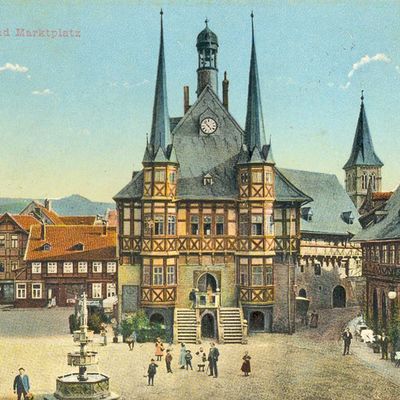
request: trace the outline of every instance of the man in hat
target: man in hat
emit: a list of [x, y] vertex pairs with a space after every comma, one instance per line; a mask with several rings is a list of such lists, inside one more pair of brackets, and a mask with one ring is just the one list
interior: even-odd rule
[[192, 366], [192, 362], [191, 361], [193, 357], [192, 358], [191, 352], [192, 351], [188, 350], [187, 349], [185, 357], [186, 365], [186, 370], [190, 369], [189, 368], [189, 366], [191, 370], [193, 370]]
[[352, 335], [349, 328], [346, 328], [345, 332], [342, 334], [342, 338], [344, 342], [344, 348], [343, 355], [349, 355], [349, 351], [352, 338]]
[[19, 400], [26, 399], [30, 389], [29, 378], [25, 373], [25, 371], [23, 367], [19, 368], [19, 374], [15, 377], [13, 387], [14, 391], [17, 395], [17, 399]]
[[172, 360], [172, 356], [170, 350], [171, 349], [167, 349], [166, 352], [165, 361], [166, 363], [167, 373], [172, 373], [171, 364]]
[[154, 359], [151, 359], [151, 363], [149, 364], [148, 371], [148, 386], [154, 386], [154, 377], [157, 371], [157, 369], [158, 365], [156, 364]]
[[209, 369], [210, 371], [209, 376], [213, 376], [215, 378], [219, 377], [218, 376], [218, 371], [217, 364], [219, 356], [219, 352], [214, 343], [211, 343], [208, 357], [209, 365]]

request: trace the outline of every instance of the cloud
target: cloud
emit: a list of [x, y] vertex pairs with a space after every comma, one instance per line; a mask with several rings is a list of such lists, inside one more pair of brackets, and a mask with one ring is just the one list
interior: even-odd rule
[[345, 90], [347, 90], [351, 84], [351, 82], [349, 81], [344, 85], [340, 85], [340, 87], [339, 85], [340, 89]]
[[43, 91], [37, 90], [32, 91], [32, 94], [35, 95], [43, 96], [52, 95], [53, 93], [50, 89], [46, 88], [48, 89], [41, 90]]
[[16, 72], [21, 73], [25, 73], [29, 70], [27, 67], [16, 64], [6, 63], [1, 67], [0, 68], [0, 73], [4, 72], [5, 71]]
[[395, 68], [398, 73], [400, 73], [400, 66], [398, 65], [397, 64]]
[[366, 65], [372, 62], [380, 62], [389, 63], [392, 61], [386, 54], [382, 53], [377, 53], [377, 54], [371, 57], [368, 55], [363, 56], [360, 60], [353, 64], [352, 68], [348, 74], [348, 78], [351, 79], [354, 74], [354, 72]]

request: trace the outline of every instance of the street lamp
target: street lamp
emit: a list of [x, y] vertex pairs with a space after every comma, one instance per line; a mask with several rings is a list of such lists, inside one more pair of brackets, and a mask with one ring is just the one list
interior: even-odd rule
[[394, 291], [389, 291], [388, 293], [388, 297], [391, 301], [392, 300], [396, 299], [397, 295], [398, 294]]

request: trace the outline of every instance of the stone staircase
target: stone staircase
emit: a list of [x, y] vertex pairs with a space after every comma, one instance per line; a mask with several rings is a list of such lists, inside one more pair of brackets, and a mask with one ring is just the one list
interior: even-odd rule
[[243, 334], [243, 321], [242, 310], [239, 308], [233, 308], [221, 307], [218, 312], [219, 324], [220, 330], [223, 332], [220, 332], [220, 339], [225, 343], [246, 343], [246, 339]]
[[198, 323], [195, 309], [181, 308], [175, 308], [174, 313], [174, 341], [178, 343], [182, 342], [185, 343], [197, 343], [197, 337]]

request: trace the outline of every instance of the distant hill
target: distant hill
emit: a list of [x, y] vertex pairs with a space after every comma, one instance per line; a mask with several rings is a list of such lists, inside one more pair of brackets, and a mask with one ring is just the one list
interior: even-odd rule
[[[78, 194], [76, 194], [56, 200], [52, 200], [52, 209], [60, 215], [68, 216], [69, 215], [95, 215], [99, 214], [104, 215], [108, 209], [115, 209], [115, 203], [97, 202], [92, 201]], [[36, 200], [44, 204], [44, 199], [34, 199], [12, 198], [0, 198], [0, 214], [5, 212], [14, 213], [20, 213], [24, 207], [29, 204], [32, 200]]]

